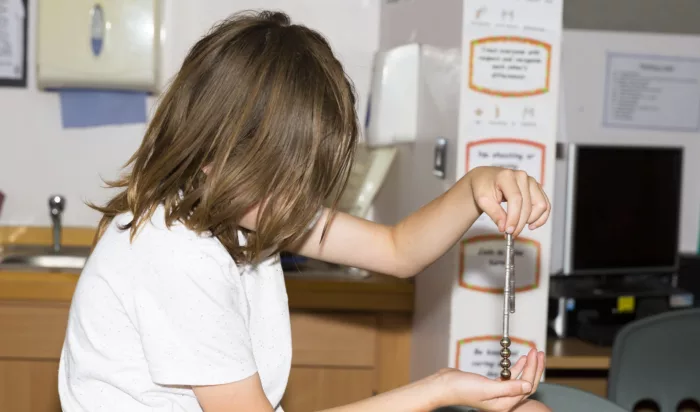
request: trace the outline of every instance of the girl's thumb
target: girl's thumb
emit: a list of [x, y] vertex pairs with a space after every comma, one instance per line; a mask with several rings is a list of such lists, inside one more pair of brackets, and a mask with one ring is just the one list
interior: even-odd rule
[[487, 394], [490, 398], [494, 398], [525, 395], [528, 394], [532, 390], [532, 386], [529, 382], [521, 380], [512, 380], [510, 381], [493, 381], [493, 383], [487, 390]]

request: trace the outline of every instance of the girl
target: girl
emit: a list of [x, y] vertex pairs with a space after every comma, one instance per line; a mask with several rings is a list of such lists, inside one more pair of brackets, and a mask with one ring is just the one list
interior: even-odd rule
[[[240, 14], [218, 25], [192, 48], [154, 115], [140, 147], [129, 161], [130, 172], [110, 186], [120, 191], [103, 207], [97, 242], [75, 290], [59, 371], [59, 391], [64, 412], [125, 411], [252, 412], [279, 411], [291, 364], [291, 336], [286, 291], [278, 253], [287, 250], [316, 259], [404, 277], [420, 272], [455, 244], [483, 211], [503, 230], [518, 235], [527, 224], [532, 230], [546, 223], [551, 206], [539, 185], [524, 173], [496, 168], [478, 168], [468, 173], [453, 188], [392, 228], [337, 212], [333, 209], [348, 177], [359, 133], [351, 84], [323, 36], [307, 28], [291, 24], [284, 13], [263, 12], [258, 14]], [[410, 385], [333, 411], [428, 411], [446, 405], [466, 405], [487, 411], [549, 410], [544, 405], [524, 400], [535, 389], [543, 371], [543, 353], [531, 352], [511, 369], [518, 378], [504, 383], [449, 369]], [[500, 206], [501, 201], [508, 201], [507, 214]]]

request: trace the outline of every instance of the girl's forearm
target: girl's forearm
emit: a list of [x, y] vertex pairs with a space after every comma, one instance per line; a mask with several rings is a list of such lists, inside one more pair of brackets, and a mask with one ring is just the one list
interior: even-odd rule
[[442, 404], [439, 385], [435, 377], [429, 377], [408, 385], [350, 404], [320, 411], [323, 412], [429, 412], [446, 405]]
[[481, 213], [473, 196], [470, 181], [471, 177], [468, 173], [446, 192], [404, 219], [392, 228], [392, 236], [398, 262], [411, 266], [402, 268], [402, 275], [413, 275], [419, 272], [439, 258], [453, 246], [475, 222]]

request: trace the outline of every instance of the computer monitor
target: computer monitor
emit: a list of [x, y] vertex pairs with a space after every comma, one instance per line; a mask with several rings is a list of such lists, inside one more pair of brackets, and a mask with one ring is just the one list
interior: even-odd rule
[[568, 162], [563, 275], [596, 274], [672, 273], [678, 267], [678, 255], [683, 149], [675, 147], [611, 146], [572, 144], [567, 148]]

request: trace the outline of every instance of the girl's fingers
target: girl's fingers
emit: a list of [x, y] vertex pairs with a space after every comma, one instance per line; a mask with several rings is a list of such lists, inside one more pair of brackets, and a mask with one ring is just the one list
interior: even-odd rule
[[[531, 230], [541, 226], [547, 221], [551, 211], [550, 201], [537, 181], [522, 171], [515, 171], [506, 168], [496, 175], [496, 191], [500, 192], [497, 196], [483, 195], [476, 200], [482, 211], [488, 215], [498, 226], [498, 230], [518, 236], [526, 226]], [[501, 196], [507, 204], [507, 211], [505, 211], [498, 200]]]
[[520, 214], [523, 203], [523, 195], [515, 177], [515, 172], [508, 169], [499, 173], [496, 181], [498, 190], [500, 190], [507, 203], [507, 215], [505, 225], [505, 231], [508, 233], [515, 233], [515, 231], [520, 219]]
[[537, 355], [537, 369], [535, 379], [533, 383], [533, 388], [532, 392], [534, 393], [536, 391], [539, 384], [541, 380], [542, 375], [544, 371], [545, 363], [545, 357], [544, 352], [538, 352]]
[[539, 205], [538, 208], [544, 206], [545, 210], [535, 221], [530, 223], [529, 229], [532, 230], [543, 225], [547, 220], [551, 212], [551, 204], [548, 198], [541, 187], [535, 183], [535, 184], [540, 195], [538, 196], [536, 201]]
[[487, 381], [481, 385], [480, 391], [483, 393], [483, 401], [488, 401], [500, 398], [509, 398], [518, 397], [515, 399], [521, 399], [531, 393], [533, 385], [529, 382], [513, 380], [507, 381]]
[[532, 205], [532, 209], [530, 214], [527, 220], [527, 223], [531, 224], [535, 222], [547, 211], [548, 207], [548, 202], [546, 197], [541, 189], [539, 184], [532, 177], [528, 177], [528, 185], [531, 198]]
[[538, 368], [537, 353], [533, 348], [527, 353], [527, 359], [526, 366], [523, 371], [521, 379], [525, 381], [530, 382], [534, 386]]
[[[529, 175], [522, 171], [515, 172], [517, 185], [518, 186], [522, 197], [522, 201], [519, 219], [516, 228], [514, 232], [514, 236], [519, 235], [526, 225], [531, 214], [533, 205], [532, 200]], [[509, 211], [510, 209], [510, 203], [509, 205]]]
[[496, 201], [491, 197], [485, 197], [476, 201], [480, 209], [496, 223], [500, 232], [505, 231], [506, 227], [506, 213], [502, 206]]

